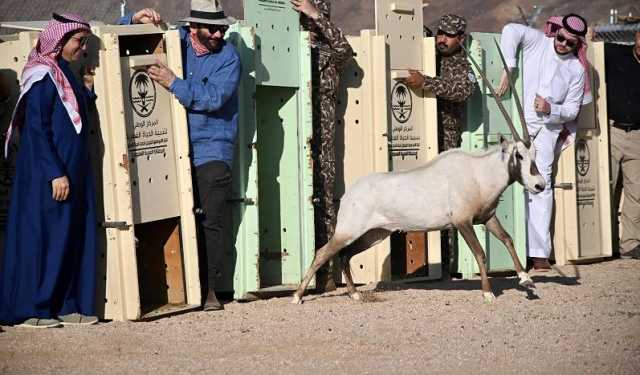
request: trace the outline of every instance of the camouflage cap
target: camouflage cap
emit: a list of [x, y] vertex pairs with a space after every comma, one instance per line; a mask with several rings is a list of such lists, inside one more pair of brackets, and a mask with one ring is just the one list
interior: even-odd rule
[[438, 29], [448, 34], [464, 34], [466, 29], [467, 21], [462, 17], [457, 15], [451, 14], [446, 14], [441, 17], [438, 25]]

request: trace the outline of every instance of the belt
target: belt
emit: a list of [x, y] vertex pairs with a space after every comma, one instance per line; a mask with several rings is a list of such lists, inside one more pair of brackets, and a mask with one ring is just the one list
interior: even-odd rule
[[626, 132], [637, 130], [640, 130], [640, 123], [626, 123], [613, 121], [613, 126]]

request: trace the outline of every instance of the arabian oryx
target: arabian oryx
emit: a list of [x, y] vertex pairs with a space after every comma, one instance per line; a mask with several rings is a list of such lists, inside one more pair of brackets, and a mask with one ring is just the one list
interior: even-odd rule
[[533, 287], [533, 283], [518, 259], [511, 238], [495, 216], [500, 195], [516, 180], [534, 195], [544, 190], [545, 182], [535, 166], [535, 148], [531, 145], [519, 98], [510, 79], [510, 84], [520, 115], [524, 138], [520, 138], [511, 120], [490, 83], [474, 61], [472, 60], [497, 102], [510, 128], [514, 141], [508, 141], [500, 135], [500, 143], [497, 147], [480, 154], [472, 154], [456, 149], [443, 153], [425, 165], [411, 170], [370, 174], [358, 180], [342, 197], [334, 235], [323, 247], [318, 250], [311, 265], [293, 297], [292, 303], [301, 303], [303, 294], [309, 282], [320, 267], [337, 254], [341, 257], [342, 270], [350, 296], [359, 301], [361, 296], [355, 287], [350, 272], [349, 261], [351, 257], [375, 245], [395, 231], [431, 231], [454, 227], [458, 229], [471, 249], [479, 266], [484, 300], [490, 303], [495, 299], [490, 287], [485, 264], [485, 253], [473, 229], [473, 224], [485, 224], [487, 229], [505, 244], [513, 261], [521, 286]]

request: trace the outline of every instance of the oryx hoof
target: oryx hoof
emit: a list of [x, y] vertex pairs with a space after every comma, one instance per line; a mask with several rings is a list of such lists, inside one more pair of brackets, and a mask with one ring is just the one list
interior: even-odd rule
[[520, 279], [519, 285], [526, 288], [534, 288], [535, 286], [534, 282], [526, 272], [522, 272], [518, 274], [518, 275]]
[[493, 304], [496, 298], [492, 292], [484, 292], [483, 294], [484, 302], [488, 304]]
[[356, 301], [362, 301], [363, 299], [363, 297], [361, 293], [359, 292], [355, 292], [351, 294], [350, 293], [350, 298]]
[[299, 305], [302, 304], [302, 298], [295, 294], [294, 295], [290, 303], [293, 304]]

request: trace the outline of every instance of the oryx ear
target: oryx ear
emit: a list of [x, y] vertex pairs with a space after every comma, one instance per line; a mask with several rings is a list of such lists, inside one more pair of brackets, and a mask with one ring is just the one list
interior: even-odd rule
[[502, 144], [508, 141], [506, 139], [503, 135], [504, 134], [498, 133], [498, 140], [500, 144]]
[[508, 152], [509, 144], [508, 140], [500, 133], [498, 133], [498, 136], [499, 146], [501, 150], [501, 159], [504, 160], [507, 155]]
[[506, 137], [505, 137], [500, 133], [498, 133], [498, 140], [503, 152], [507, 150], [509, 142]]

